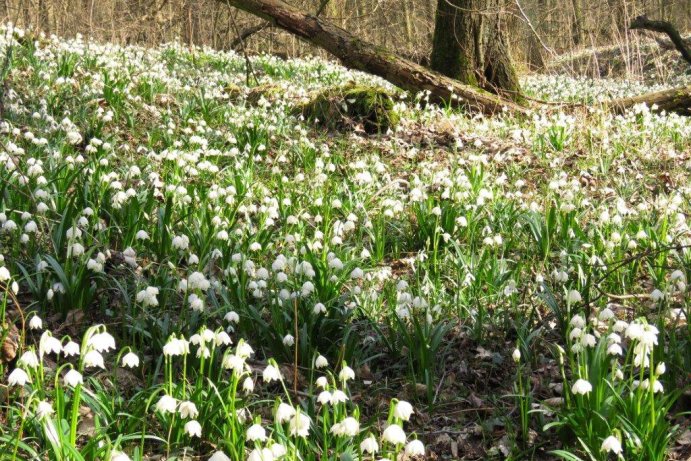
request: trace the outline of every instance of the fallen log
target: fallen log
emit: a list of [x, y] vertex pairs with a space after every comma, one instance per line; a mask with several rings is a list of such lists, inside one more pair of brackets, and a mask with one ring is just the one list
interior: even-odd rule
[[655, 111], [660, 112], [660, 111], [673, 112], [683, 115], [691, 115], [691, 85], [687, 86], [625, 98], [610, 101], [607, 105], [616, 113], [622, 113], [638, 104], [645, 104], [651, 108], [655, 107]]
[[280, 0], [219, 0], [271, 22], [276, 26], [325, 50], [341, 60], [344, 66], [376, 75], [405, 90], [415, 93], [426, 92], [431, 102], [467, 107], [470, 111], [491, 114], [507, 111], [518, 114], [528, 114], [527, 109], [507, 99], [456, 80], [430, 70], [407, 59], [402, 58], [380, 47], [357, 38], [345, 30], [328, 21], [301, 11]]
[[647, 30], [666, 34], [670, 39], [676, 48], [681, 54], [684, 60], [691, 64], [691, 48], [688, 47], [678, 30], [668, 21], [652, 20], [643, 15], [636, 17], [630, 25], [628, 29], [636, 30], [634, 29]]

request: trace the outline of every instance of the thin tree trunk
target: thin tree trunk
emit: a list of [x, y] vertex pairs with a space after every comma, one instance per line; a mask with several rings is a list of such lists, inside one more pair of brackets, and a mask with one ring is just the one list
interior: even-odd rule
[[573, 10], [574, 18], [572, 25], [572, 36], [574, 45], [578, 46], [582, 44], [583, 20], [582, 13], [580, 5], [579, 0], [572, 0], [572, 6]]
[[341, 28], [327, 21], [302, 12], [279, 0], [227, 0], [231, 5], [267, 20], [273, 21], [275, 25], [333, 54], [347, 67], [377, 75], [406, 90], [413, 92], [429, 92], [429, 99], [433, 101], [465, 106], [472, 110], [489, 114], [500, 112], [505, 108], [515, 113], [526, 113], [525, 109], [509, 100], [489, 93], [427, 69], [411, 61], [399, 57], [382, 48], [357, 38]]

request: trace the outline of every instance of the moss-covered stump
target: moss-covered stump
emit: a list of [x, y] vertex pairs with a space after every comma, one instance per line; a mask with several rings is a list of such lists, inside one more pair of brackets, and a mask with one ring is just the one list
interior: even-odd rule
[[399, 116], [394, 110], [394, 101], [392, 93], [380, 87], [365, 86], [352, 84], [343, 86], [328, 88], [314, 95], [311, 100], [297, 107], [294, 112], [302, 115], [307, 119], [329, 130], [351, 129], [360, 124], [367, 133], [381, 133], [396, 126], [399, 121]]
[[233, 83], [227, 83], [223, 88], [224, 93], [228, 96], [229, 100], [236, 101], [241, 98], [243, 92], [240, 86]]
[[285, 89], [279, 85], [275, 84], [262, 84], [251, 89], [247, 95], [247, 102], [249, 105], [256, 106], [264, 101], [269, 102], [273, 102], [282, 98], [285, 93]]

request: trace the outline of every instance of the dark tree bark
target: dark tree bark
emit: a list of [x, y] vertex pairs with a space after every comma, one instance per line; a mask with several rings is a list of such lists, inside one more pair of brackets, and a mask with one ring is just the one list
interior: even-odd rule
[[438, 0], [431, 60], [431, 69], [467, 84], [475, 86], [516, 99], [520, 98], [520, 87], [518, 77], [512, 64], [506, 36], [503, 30], [500, 11], [503, 5], [503, 0]]
[[346, 67], [370, 73], [381, 77], [405, 90], [413, 92], [429, 92], [429, 99], [433, 102], [441, 102], [459, 106], [464, 106], [473, 111], [489, 114], [500, 112], [505, 109], [515, 113], [527, 113], [523, 107], [505, 98], [495, 95], [423, 67], [413, 62], [395, 55], [385, 49], [359, 39], [343, 29], [326, 20], [302, 12], [280, 0], [219, 0], [262, 18], [308, 42], [325, 50], [340, 59]]
[[676, 28], [669, 21], [661, 21], [651, 20], [644, 16], [637, 16], [630, 25], [630, 29], [640, 29], [663, 33], [667, 34], [670, 39], [676, 48], [681, 54], [684, 60], [691, 64], [691, 50], [687, 45]]

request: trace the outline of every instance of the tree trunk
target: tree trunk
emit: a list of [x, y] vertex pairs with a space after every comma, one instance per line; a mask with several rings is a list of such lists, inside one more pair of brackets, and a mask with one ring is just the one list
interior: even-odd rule
[[471, 110], [490, 114], [500, 112], [505, 108], [514, 113], [527, 113], [523, 107], [507, 99], [481, 90], [425, 68], [411, 61], [399, 57], [382, 48], [357, 38], [341, 28], [327, 21], [302, 12], [288, 5], [281, 0], [226, 0], [233, 6], [272, 22], [277, 26], [316, 46], [321, 47], [341, 60], [346, 67], [370, 73], [383, 78], [405, 90], [413, 92], [428, 92], [430, 101], [466, 107]]
[[656, 106], [655, 111], [675, 112], [681, 115], [691, 115], [691, 85], [688, 86], [651, 93], [649, 93], [637, 96], [610, 101], [607, 105], [616, 113], [622, 113], [636, 105], [644, 103], [651, 107]]
[[517, 75], [512, 64], [507, 41], [501, 22], [501, 8], [504, 0], [438, 0], [431, 60], [431, 68], [449, 77], [459, 80], [464, 83], [475, 86], [516, 99], [520, 97], [520, 87]]

